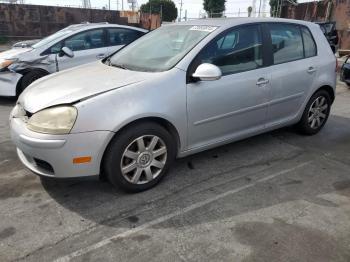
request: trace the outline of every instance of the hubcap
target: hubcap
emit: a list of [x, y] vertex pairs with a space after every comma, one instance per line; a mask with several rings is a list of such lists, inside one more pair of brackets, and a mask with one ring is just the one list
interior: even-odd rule
[[120, 165], [122, 173], [125, 179], [131, 183], [136, 184], [145, 184], [150, 182], [159, 176], [163, 169], [165, 165], [167, 158], [167, 149], [165, 144], [162, 139], [156, 136], [152, 135], [145, 135], [147, 136], [142, 136], [136, 139], [127, 146], [122, 156]]
[[322, 96], [319, 97], [313, 102], [309, 110], [308, 115], [308, 123], [311, 128], [316, 129], [317, 129], [323, 124], [327, 117], [328, 111], [328, 106], [326, 98]]

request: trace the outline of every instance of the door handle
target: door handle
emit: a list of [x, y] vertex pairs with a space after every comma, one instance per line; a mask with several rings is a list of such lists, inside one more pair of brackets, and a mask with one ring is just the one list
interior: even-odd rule
[[311, 67], [308, 68], [307, 72], [311, 74], [312, 73], [316, 72], [316, 68], [315, 68], [311, 66]]
[[259, 86], [265, 85], [269, 83], [269, 80], [267, 79], [261, 78], [257, 81], [256, 85]]
[[96, 57], [96, 58], [101, 59], [105, 58], [105, 54], [98, 54]]

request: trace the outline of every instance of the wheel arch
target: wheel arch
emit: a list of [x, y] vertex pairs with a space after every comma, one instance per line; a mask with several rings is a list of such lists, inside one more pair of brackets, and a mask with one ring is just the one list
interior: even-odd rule
[[333, 88], [331, 86], [327, 85], [324, 85], [322, 86], [313, 93], [314, 94], [319, 91], [322, 90], [326, 91], [328, 94], [329, 92], [329, 94], [331, 98], [331, 102], [333, 103], [335, 99], [335, 92]]
[[30, 72], [31, 72], [35, 71], [44, 75], [45, 76], [50, 74], [47, 70], [40, 68], [28, 68], [21, 70], [16, 73], [18, 73], [22, 75], [22, 76], [19, 80], [16, 85], [16, 96], [18, 96], [19, 91], [21, 87], [22, 81], [24, 76]]

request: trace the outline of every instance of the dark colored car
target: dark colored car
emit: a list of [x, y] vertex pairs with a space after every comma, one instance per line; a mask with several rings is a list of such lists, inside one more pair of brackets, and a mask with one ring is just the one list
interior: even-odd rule
[[350, 60], [349, 58], [350, 56], [348, 56], [341, 68], [340, 77], [341, 81], [345, 82], [348, 86], [349, 88], [350, 86]]
[[321, 29], [328, 41], [334, 53], [336, 52], [336, 49], [339, 41], [338, 34], [336, 28], [336, 22], [318, 22], [318, 23]]

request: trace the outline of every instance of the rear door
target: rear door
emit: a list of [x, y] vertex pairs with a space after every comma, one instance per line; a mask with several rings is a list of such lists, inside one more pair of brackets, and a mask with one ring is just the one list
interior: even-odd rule
[[108, 55], [112, 54], [120, 49], [124, 46], [129, 44], [145, 34], [145, 33], [140, 31], [131, 29], [123, 28], [108, 28], [107, 31], [107, 38], [108, 52], [107, 50]]
[[289, 121], [295, 118], [312, 85], [317, 74], [317, 54], [316, 45], [312, 36], [308, 28], [296, 24], [280, 23], [272, 23], [268, 25], [268, 34], [271, 39], [271, 47], [273, 63], [271, 67], [271, 79], [270, 100], [268, 112], [268, 127], [281, 124]]
[[59, 69], [62, 70], [94, 61], [101, 59], [107, 56], [108, 52], [108, 48], [106, 42], [106, 34], [104, 28], [94, 29], [78, 33], [66, 39], [60, 43], [61, 47], [65, 46], [71, 49], [74, 53], [74, 57], [70, 58], [66, 56], [58, 57]]

